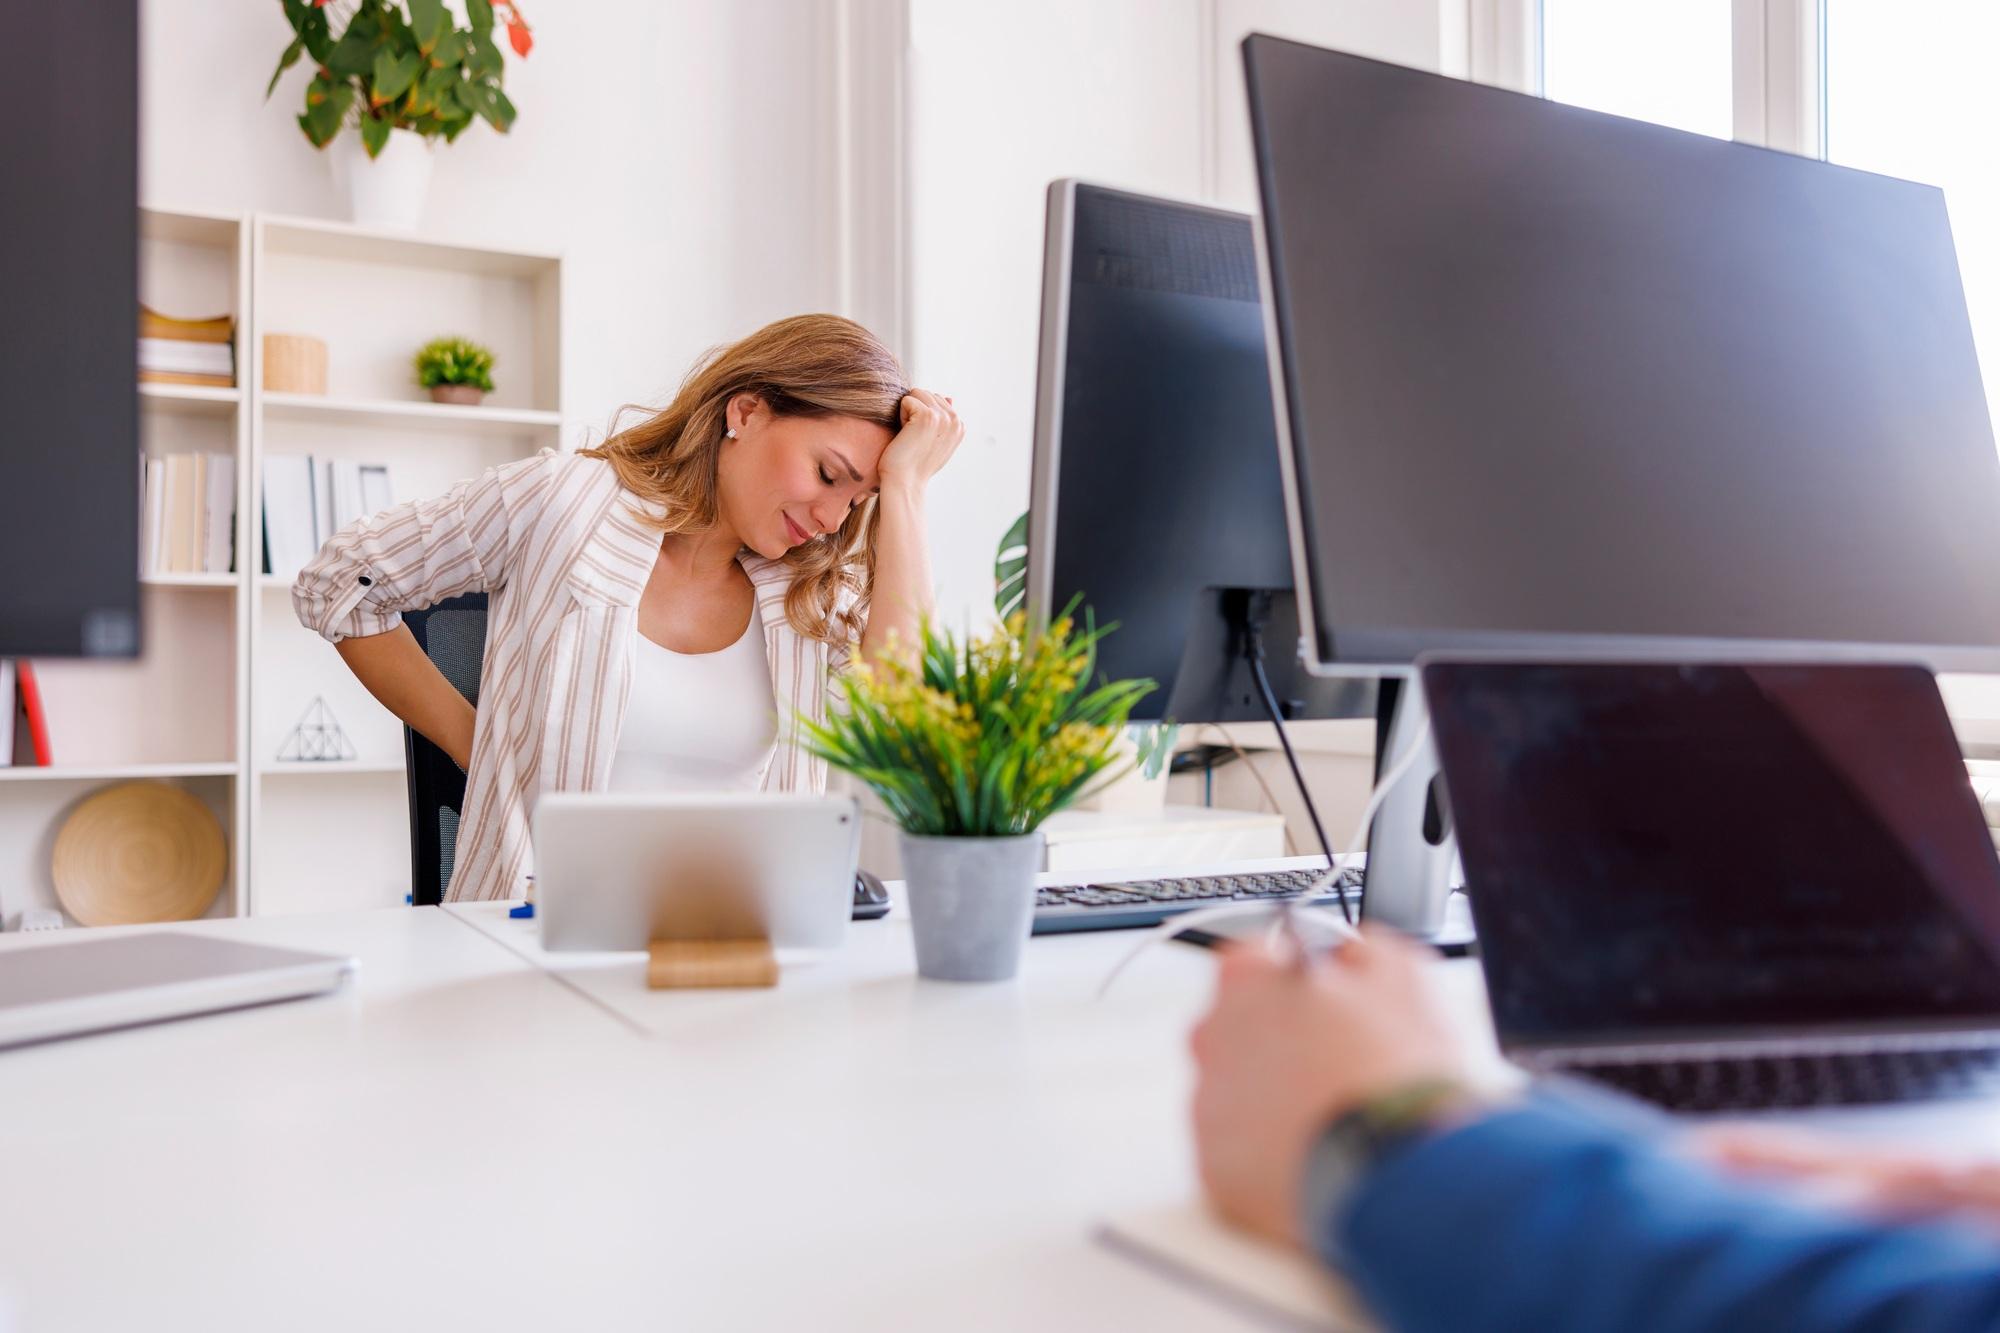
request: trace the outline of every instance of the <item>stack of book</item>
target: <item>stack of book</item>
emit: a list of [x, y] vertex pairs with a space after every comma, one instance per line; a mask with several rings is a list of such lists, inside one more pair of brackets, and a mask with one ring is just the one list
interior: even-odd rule
[[234, 568], [235, 458], [229, 454], [189, 453], [148, 457], [144, 462], [141, 546], [141, 575], [176, 573], [226, 573]]
[[143, 382], [169, 383], [231, 388], [236, 384], [233, 339], [235, 322], [228, 314], [200, 320], [184, 320], [166, 316], [140, 305], [138, 355], [139, 379]]
[[353, 522], [390, 508], [393, 502], [387, 465], [314, 458], [310, 455], [266, 455], [263, 466], [264, 572], [292, 579], [328, 538]]

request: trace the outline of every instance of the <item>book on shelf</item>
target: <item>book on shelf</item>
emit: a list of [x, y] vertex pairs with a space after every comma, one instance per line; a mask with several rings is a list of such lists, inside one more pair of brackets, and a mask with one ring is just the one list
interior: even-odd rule
[[233, 568], [235, 501], [235, 459], [230, 454], [203, 455], [206, 460], [204, 503], [202, 509], [202, 572], [227, 573]]
[[193, 534], [198, 521], [196, 510], [195, 472], [198, 454], [173, 454], [166, 458], [167, 479], [165, 509], [166, 536], [165, 541], [165, 563], [156, 573], [189, 572], [192, 568]]
[[180, 573], [227, 573], [233, 568], [235, 501], [235, 458], [229, 454], [185, 453], [148, 458], [144, 465], [140, 572], [146, 575]]
[[291, 580], [317, 550], [312, 458], [302, 455], [267, 454], [263, 461], [263, 510], [267, 572]]
[[263, 491], [264, 525], [264, 571], [290, 580], [330, 537], [356, 521], [385, 510], [394, 503], [388, 466], [309, 456], [273, 454], [265, 457]]
[[394, 504], [388, 466], [301, 455], [267, 454], [264, 459], [262, 497], [264, 525], [263, 572], [291, 580], [331, 536], [358, 520], [381, 512]]
[[316, 497], [325, 497], [324, 509], [314, 533], [319, 544], [357, 520], [386, 510], [393, 505], [387, 465], [365, 464], [342, 460], [323, 460], [315, 474]]
[[13, 766], [49, 767], [53, 762], [41, 691], [31, 661], [18, 659], [13, 662], [14, 688], [8, 690], [4, 696], [11, 721], [11, 735], [7, 753]]
[[138, 352], [139, 379], [143, 382], [170, 383], [228, 387], [235, 386], [234, 319], [227, 315], [193, 320], [177, 319], [140, 305]]
[[10, 659], [0, 659], [0, 768], [14, 765], [14, 748], [16, 732], [17, 694], [15, 663]]
[[142, 525], [140, 549], [142, 575], [165, 569], [165, 509], [166, 463], [164, 458], [154, 456], [142, 458]]

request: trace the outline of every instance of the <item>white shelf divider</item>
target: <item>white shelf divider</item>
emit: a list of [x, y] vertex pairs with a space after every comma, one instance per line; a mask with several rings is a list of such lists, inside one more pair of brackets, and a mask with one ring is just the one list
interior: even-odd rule
[[141, 584], [145, 586], [192, 589], [232, 589], [240, 585], [241, 575], [233, 573], [155, 573], [141, 576]]
[[141, 407], [186, 415], [228, 417], [237, 411], [243, 399], [241, 389], [142, 381], [138, 384]]
[[266, 421], [313, 421], [372, 429], [438, 429], [456, 432], [519, 434], [525, 431], [556, 431], [562, 425], [560, 415], [554, 411], [445, 404], [414, 400], [369, 400], [288, 393], [263, 392], [261, 398]]
[[404, 774], [406, 766], [402, 760], [328, 760], [324, 761], [273, 761], [259, 766], [259, 775], [267, 777], [321, 777], [351, 775]]
[[232, 777], [237, 775], [240, 766], [233, 762], [192, 762], [119, 765], [33, 766], [20, 765], [0, 767], [0, 783], [14, 782], [109, 781], [209, 777]]

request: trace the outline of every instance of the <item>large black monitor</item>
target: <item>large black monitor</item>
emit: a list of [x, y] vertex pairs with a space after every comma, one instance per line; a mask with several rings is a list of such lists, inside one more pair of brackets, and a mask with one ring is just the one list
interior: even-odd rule
[[1051, 615], [1081, 593], [1099, 622], [1119, 625], [1100, 645], [1098, 668], [1112, 677], [1151, 677], [1161, 687], [1138, 706], [1134, 716], [1200, 723], [1264, 719], [1268, 713], [1245, 662], [1245, 632], [1256, 629], [1280, 709], [1290, 719], [1374, 715], [1373, 683], [1316, 678], [1302, 668], [1251, 221], [1240, 214], [1059, 179], [1049, 187], [1038, 402], [1028, 543], [1027, 594], [1032, 616]]
[[1426, 650], [1488, 650], [1551, 657], [1907, 659], [1961, 671], [2000, 668], [2000, 472], [1943, 195], [1933, 188], [1267, 37], [1244, 42], [1276, 360], [1274, 375], [1310, 650], [1320, 668], [1404, 668]]
[[[101, 3], [9, 6], [7, 38], [12, 50], [38, 54], [11, 62], [0, 96], [10, 130], [0, 136], [0, 301], [8, 327], [0, 362], [0, 570], [0, 656], [128, 656], [138, 653], [139, 446], [136, 377], [138, 277], [137, 150], [138, 17], [134, 0]], [[88, 53], [89, 78], [80, 82], [82, 53]]]

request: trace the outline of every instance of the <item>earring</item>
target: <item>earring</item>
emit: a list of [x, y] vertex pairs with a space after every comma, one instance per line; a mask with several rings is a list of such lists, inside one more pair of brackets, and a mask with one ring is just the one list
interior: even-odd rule
[[730, 428], [725, 431], [724, 439], [733, 440], [739, 437], [735, 428]]

